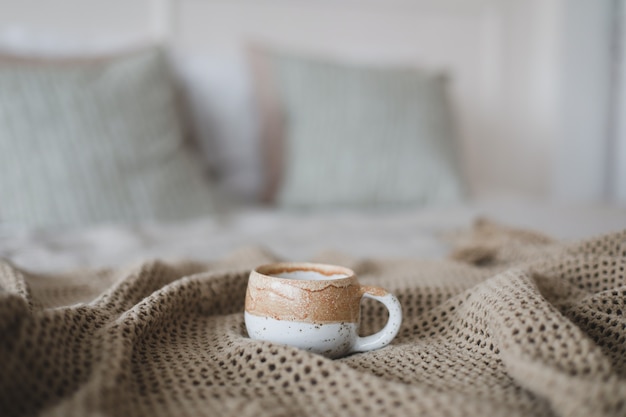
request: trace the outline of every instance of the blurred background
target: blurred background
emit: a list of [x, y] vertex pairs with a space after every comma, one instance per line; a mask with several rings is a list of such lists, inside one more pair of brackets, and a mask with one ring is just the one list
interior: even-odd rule
[[[450, 140], [456, 175], [461, 177], [464, 196], [474, 199], [511, 195], [533, 200], [617, 204], [626, 202], [626, 68], [623, 64], [625, 15], [623, 0], [418, 0], [366, 1], [238, 0], [106, 0], [0, 0], [0, 50], [5, 53], [49, 58], [105, 55], [152, 44], [164, 44], [187, 101], [186, 116], [210, 171], [220, 179], [219, 187], [239, 200], [254, 202], [262, 200], [273, 170], [267, 168], [267, 142], [259, 138], [266, 133], [256, 83], [250, 52], [252, 47], [348, 65], [391, 69], [412, 68], [445, 76], [448, 118], [455, 138]], [[292, 113], [306, 112], [296, 106]]]
[[[397, 241], [409, 219], [427, 232], [461, 224], [487, 210], [451, 211], [439, 219], [431, 215], [441, 207], [463, 207], [506, 198], [516, 202], [502, 209], [515, 224], [537, 227], [560, 236], [577, 236], [614, 229], [626, 223], [626, 7], [621, 0], [135, 0], [0, 0], [0, 226], [81, 226], [105, 223], [177, 220], [209, 216], [238, 207], [261, 207], [281, 214], [239, 221], [239, 229], [246, 232], [226, 246], [267, 241], [268, 230], [291, 229], [294, 240], [276, 237], [276, 246], [285, 251], [315, 241], [318, 249], [329, 245], [330, 235], [319, 238], [319, 229], [368, 233], [370, 241], [349, 234], [334, 246], [354, 249], [356, 241], [373, 243], [361, 252], [380, 254], [387, 236], [386, 254], [404, 249]], [[293, 213], [323, 213], [345, 207], [358, 210], [391, 209], [390, 215], [349, 223], [353, 215], [307, 222]], [[196, 230], [199, 243], [218, 230], [208, 226], [181, 230], [179, 242]], [[104, 239], [107, 248], [127, 242], [146, 242], [146, 231], [142, 237]], [[23, 251], [29, 245], [6, 239], [5, 253]], [[398, 207], [414, 212], [431, 210], [426, 217], [396, 216]], [[613, 211], [579, 211], [573, 207], [611, 207]], [[544, 204], [553, 207], [546, 216], [538, 216]], [[174, 231], [168, 228], [159, 239], [172, 238]], [[204, 245], [184, 253], [206, 253]], [[70, 251], [85, 245], [67, 244]], [[521, 201], [535, 203], [530, 211]]]

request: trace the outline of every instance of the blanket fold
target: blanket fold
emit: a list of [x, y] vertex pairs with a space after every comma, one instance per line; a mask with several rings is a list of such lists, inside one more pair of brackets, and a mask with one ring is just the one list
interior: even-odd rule
[[[0, 416], [102, 416], [257, 416], [410, 415], [439, 416], [626, 416], [626, 231], [574, 243], [561, 243], [540, 234], [480, 221], [471, 232], [456, 236], [452, 258], [444, 261], [355, 259], [330, 252], [314, 261], [336, 262], [355, 269], [362, 283], [383, 286], [400, 298], [405, 317], [398, 337], [387, 348], [332, 360], [293, 348], [247, 338], [243, 317], [243, 305], [249, 270], [257, 265], [278, 260], [264, 249], [248, 248], [216, 263], [154, 261], [132, 267], [51, 275], [34, 275], [0, 261]], [[362, 334], [372, 333], [383, 326], [387, 316], [383, 306], [366, 299], [362, 305]]]

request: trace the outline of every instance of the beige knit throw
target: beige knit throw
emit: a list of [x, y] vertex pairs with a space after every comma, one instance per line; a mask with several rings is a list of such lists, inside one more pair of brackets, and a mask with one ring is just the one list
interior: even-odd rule
[[[396, 293], [403, 304], [405, 318], [399, 336], [385, 349], [332, 360], [293, 348], [247, 339], [243, 318], [243, 303], [249, 268], [276, 260], [261, 250], [242, 251], [228, 259], [211, 264], [150, 262], [130, 269], [79, 272], [53, 276], [36, 276], [0, 262], [0, 415], [111, 416], [366, 416], [626, 416], [626, 231], [573, 244], [562, 244], [537, 234], [481, 222], [470, 232], [455, 236], [455, 261], [356, 261], [333, 253], [316, 259], [355, 268], [363, 283], [376, 283]], [[362, 325], [365, 334], [382, 327], [386, 312], [380, 304], [364, 303]]]

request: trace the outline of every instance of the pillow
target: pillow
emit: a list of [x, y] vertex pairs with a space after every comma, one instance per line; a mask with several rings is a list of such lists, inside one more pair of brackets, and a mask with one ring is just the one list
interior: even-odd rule
[[[268, 148], [272, 164], [282, 163], [282, 169], [269, 167], [269, 177], [276, 179], [276, 172], [283, 171], [276, 201], [282, 207], [385, 206], [400, 206], [450, 203], [462, 199], [463, 187], [456, 158], [456, 142], [451, 124], [450, 110], [446, 100], [445, 83], [442, 76], [415, 69], [366, 67], [328, 62], [279, 54], [269, 54], [268, 59], [276, 100], [268, 99], [270, 110], [276, 101], [285, 119], [283, 132], [276, 128], [282, 115], [274, 111], [264, 124], [266, 133], [273, 135], [264, 139], [272, 143]], [[284, 149], [276, 146], [282, 139]]]
[[[237, 57], [212, 54], [199, 54], [176, 50], [168, 50], [168, 56], [181, 97], [185, 115], [184, 126], [197, 150], [197, 154], [205, 170], [211, 173], [214, 188], [230, 198], [229, 204], [236, 201], [247, 203], [258, 200], [262, 185], [262, 162], [259, 157], [259, 138], [257, 130], [257, 119], [246, 65]], [[48, 31], [40, 31], [18, 26], [0, 27], [0, 56], [3, 50], [13, 54], [57, 59], [71, 57], [96, 57], [127, 49], [133, 45], [146, 45], [146, 39], [124, 36], [109, 33], [103, 36], [91, 36], [83, 39]]]
[[175, 70], [189, 104], [190, 125], [199, 148], [216, 178], [216, 184], [223, 193], [235, 200], [245, 203], [258, 201], [262, 185], [262, 162], [260, 158], [260, 148], [255, 105], [253, 98], [246, 64], [230, 57], [218, 56], [199, 56], [181, 52], [174, 55]]
[[78, 225], [106, 222], [134, 222], [150, 220], [176, 220], [211, 213], [214, 207], [210, 187], [189, 150], [183, 146], [183, 134], [177, 109], [175, 92], [163, 51], [151, 49], [133, 54], [105, 59], [43, 61], [29, 58], [0, 58], [0, 222], [27, 226]]

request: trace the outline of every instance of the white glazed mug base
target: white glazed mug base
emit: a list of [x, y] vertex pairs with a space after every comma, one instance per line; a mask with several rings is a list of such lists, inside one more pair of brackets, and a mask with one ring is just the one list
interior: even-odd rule
[[274, 318], [256, 316], [245, 312], [245, 322], [249, 335], [252, 339], [263, 340], [297, 347], [313, 353], [320, 354], [330, 358], [336, 358], [344, 356], [352, 351], [353, 345], [358, 336], [358, 325], [354, 323], [332, 323], [318, 324], [272, 319]]

